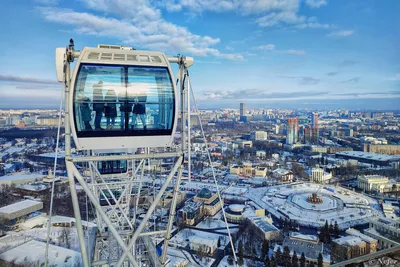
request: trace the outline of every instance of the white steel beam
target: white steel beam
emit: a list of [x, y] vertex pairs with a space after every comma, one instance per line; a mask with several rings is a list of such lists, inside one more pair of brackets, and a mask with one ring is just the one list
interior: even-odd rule
[[101, 216], [111, 232], [123, 251], [125, 256], [124, 260], [127, 256], [131, 262], [135, 267], [139, 267], [138, 263], [136, 262], [131, 253], [129, 253], [130, 248], [128, 249], [125, 244], [123, 240], [121, 238], [118, 232], [102, 208], [102, 207], [87, 185], [83, 178], [72, 162], [66, 162], [67, 165], [70, 165], [70, 167], [73, 171], [73, 175], [71, 172], [72, 177], [74, 175], [83, 189], [86, 193], [98, 212]]
[[[167, 188], [169, 184], [172, 180], [179, 167], [183, 164], [183, 156], [180, 156], [174, 166], [162, 187], [161, 188], [158, 193], [154, 200], [140, 224], [136, 230], [129, 243], [128, 247], [128, 251], [131, 250], [137, 239], [139, 235], [142, 231], [149, 219], [152, 213], [156, 207], [162, 196]], [[116, 267], [121, 267], [128, 253], [125, 251], [120, 259], [117, 264]]]
[[[89, 267], [88, 256], [85, 243], [85, 238], [83, 230], [79, 206], [73, 173], [70, 171], [68, 171], [68, 164], [66, 164], [69, 181], [70, 188], [72, 201], [78, 236], [81, 251], [82, 261], [84, 267]], [[71, 110], [69, 110], [70, 92], [70, 64], [66, 62], [65, 67], [65, 120], [65, 154], [66, 158], [71, 156], [71, 137], [70, 118], [70, 114]], [[56, 175], [55, 173], [52, 175]]]
[[176, 180], [176, 182], [173, 193], [173, 197], [170, 210], [169, 218], [168, 222], [166, 235], [164, 241], [164, 247], [162, 253], [161, 261], [163, 265], [165, 264], [167, 252], [168, 244], [171, 237], [171, 231], [173, 224], [174, 219], [175, 217], [177, 201], [177, 197], [180, 187], [180, 183], [182, 175], [183, 169], [183, 165], [179, 168], [178, 172], [178, 176]]

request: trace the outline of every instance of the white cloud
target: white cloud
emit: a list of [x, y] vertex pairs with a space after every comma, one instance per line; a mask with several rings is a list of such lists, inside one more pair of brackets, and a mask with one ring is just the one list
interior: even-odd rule
[[288, 26], [292, 26], [299, 29], [312, 28], [328, 28], [332, 27], [328, 24], [324, 24], [318, 23], [316, 17], [312, 17], [308, 18], [304, 16], [300, 16], [294, 11], [287, 11], [283, 12], [273, 12], [261, 17], [256, 20], [260, 27], [270, 27], [282, 25]]
[[318, 8], [324, 5], [327, 5], [328, 4], [326, 0], [306, 0], [305, 2], [309, 7], [314, 8]]
[[218, 61], [210, 61], [196, 60], [196, 65], [197, 63], [210, 64], [222, 64], [222, 62]]
[[57, 5], [59, 1], [60, 0], [35, 0], [35, 2], [39, 3], [37, 4], [48, 5]]
[[275, 45], [271, 44], [265, 44], [267, 45], [262, 45], [254, 48], [257, 49], [261, 50], [272, 51], [281, 54], [287, 54], [296, 55], [301, 56], [299, 55], [304, 55], [307, 53], [303, 50], [296, 50], [292, 49], [286, 50], [277, 50]]
[[51, 85], [60, 84], [54, 79], [45, 79], [33, 77], [18, 76], [10, 75], [1, 75], [0, 73], [0, 82], [22, 83], [33, 84], [47, 85]]
[[303, 50], [295, 50], [292, 49], [288, 50], [283, 50], [278, 52], [284, 54], [298, 55], [301, 56], [299, 55], [304, 55], [307, 53]]
[[328, 24], [324, 24], [313, 22], [304, 22], [306, 23], [302, 23], [294, 26], [299, 29], [311, 28], [309, 29], [315, 29], [319, 28], [324, 29], [328, 29], [332, 26]]
[[274, 26], [283, 22], [283, 23], [290, 24], [297, 24], [304, 23], [306, 19], [306, 17], [302, 16], [298, 16], [295, 12], [291, 11], [289, 12], [278, 12], [280, 13], [273, 12], [267, 15], [261, 17], [257, 19], [258, 24], [263, 27], [269, 27]]
[[339, 30], [341, 31], [336, 31], [332, 32], [326, 36], [330, 37], [346, 37], [351, 36], [355, 33], [354, 32], [353, 30]]
[[187, 9], [195, 12], [212, 11], [218, 12], [233, 11], [246, 15], [251, 14], [258, 14], [275, 10], [297, 10], [299, 7], [299, 0], [167, 0], [165, 1], [160, 1], [159, 5], [163, 6], [169, 11], [180, 11], [183, 9]]
[[[255, 21], [262, 27], [279, 26], [283, 25], [299, 29], [312, 28], [330, 28], [329, 24], [320, 24], [315, 17], [307, 17], [298, 15], [301, 0], [164, 0], [82, 0], [89, 10], [97, 11], [96, 13], [80, 12], [74, 10], [51, 7], [40, 8], [45, 18], [50, 21], [73, 26], [72, 31], [81, 34], [110, 37], [119, 39], [121, 43], [141, 48], [160, 50], [170, 53], [184, 53], [199, 56], [212, 56], [232, 60], [243, 60], [244, 53], [222, 53], [215, 46], [221, 42], [220, 38], [194, 34], [184, 27], [166, 21], [162, 15], [161, 8], [166, 9], [171, 12], [185, 9], [189, 12], [199, 13], [206, 10], [217, 12], [231, 11], [246, 15], [254, 14], [260, 17]], [[304, 54], [304, 52], [292, 52], [297, 50], [287, 50], [287, 54]], [[270, 50], [276, 49], [270, 46], [263, 49]], [[227, 47], [227, 51], [233, 51], [231, 47]], [[106, 15], [98, 15], [98, 11]]]
[[275, 45], [271, 44], [265, 44], [267, 45], [262, 45], [257, 47], [258, 49], [265, 50], [273, 50], [275, 49]]
[[[299, 29], [312, 28], [329, 28], [330, 24], [322, 24], [318, 23], [315, 17], [309, 18], [298, 15], [301, 0], [167, 0], [165, 1], [157, 2], [159, 6], [165, 7], [168, 11], [173, 12], [184, 10], [200, 13], [204, 11], [222, 12], [233, 11], [243, 15], [261, 15], [255, 21], [262, 27], [269, 27], [276, 26], [283, 24], [294, 26]], [[326, 0], [307, 0], [305, 5], [316, 8], [327, 4]]]
[[214, 38], [207, 36], [202, 36], [191, 33], [185, 28], [168, 22], [163, 19], [159, 10], [150, 8], [148, 1], [142, 0], [137, 0], [137, 5], [133, 5], [130, 9], [124, 0], [114, 4], [107, 0], [89, 0], [88, 7], [101, 11], [107, 11], [111, 13], [119, 14], [130, 19], [119, 19], [107, 17], [103, 17], [92, 14], [73, 11], [68, 9], [50, 8], [40, 8], [46, 20], [50, 21], [74, 26], [77, 33], [89, 35], [101, 36], [118, 38], [121, 42], [127, 45], [138, 46], [149, 49], [160, 50], [172, 53], [185, 53], [200, 56], [213, 56], [226, 59], [235, 60], [243, 60], [243, 56], [239, 54], [225, 54], [212, 47], [220, 42], [220, 38]]

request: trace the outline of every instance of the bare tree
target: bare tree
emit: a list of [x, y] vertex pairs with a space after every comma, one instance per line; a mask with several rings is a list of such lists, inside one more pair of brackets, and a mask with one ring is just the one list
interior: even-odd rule
[[67, 227], [64, 227], [62, 230], [58, 239], [59, 243], [64, 244], [69, 250], [71, 247], [71, 229]]

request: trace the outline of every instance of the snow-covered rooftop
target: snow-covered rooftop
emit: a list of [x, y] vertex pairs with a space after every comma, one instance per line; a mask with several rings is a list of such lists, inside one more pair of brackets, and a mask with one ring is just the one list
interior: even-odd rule
[[18, 202], [4, 207], [0, 208], [0, 213], [6, 214], [10, 214], [16, 212], [26, 209], [34, 207], [38, 205], [38, 204], [42, 204], [42, 202], [31, 200], [23, 200], [25, 201]]
[[6, 150], [4, 151], [3, 152], [11, 154], [16, 153], [18, 153], [24, 150], [26, 148], [22, 147], [11, 147]]
[[367, 242], [375, 242], [378, 240], [375, 240], [375, 239], [368, 236], [364, 234], [363, 234], [357, 230], [352, 228], [349, 228], [346, 232], [347, 234], [359, 237], [363, 240]]
[[291, 232], [290, 235], [290, 237], [304, 240], [312, 241], [314, 242], [318, 242], [318, 240], [319, 240], [317, 236], [312, 235], [308, 235], [295, 232]]
[[355, 236], [349, 235], [351, 236], [346, 236], [333, 240], [333, 242], [338, 243], [336, 244], [343, 245], [351, 246], [360, 245], [364, 243], [364, 242], [360, 237], [356, 236]]
[[48, 186], [42, 183], [31, 183], [33, 184], [28, 184], [18, 185], [17, 187], [21, 189], [23, 189], [29, 191], [34, 191], [36, 192], [45, 190], [49, 187]]
[[252, 222], [261, 230], [265, 233], [276, 231], [278, 231], [280, 230], [273, 225], [261, 219], [252, 219]]
[[44, 177], [44, 175], [35, 173], [13, 173], [13, 174], [2, 176], [0, 176], [0, 181], [7, 181], [14, 180], [12, 181], [19, 180], [32, 180], [39, 179]]
[[285, 175], [290, 174], [288, 173], [292, 172], [286, 169], [280, 168], [276, 169], [272, 172], [282, 176]]
[[[39, 261], [39, 265], [44, 262], [45, 257], [45, 253], [46, 243], [37, 241], [36, 240], [32, 240], [25, 243], [0, 254], [0, 258], [4, 260], [9, 262], [14, 261], [15, 264], [35, 263]], [[74, 264], [81, 265], [81, 255], [79, 252], [50, 244], [49, 247], [49, 252], [48, 256], [50, 265], [63, 266], [69, 265], [74, 267]]]
[[[52, 152], [48, 153], [43, 153], [38, 155], [38, 156], [45, 157], [54, 158], [56, 153], [55, 152]], [[60, 150], [57, 154], [57, 158], [65, 158], [65, 152], [61, 151]]]
[[192, 236], [194, 237], [190, 238], [190, 243], [194, 244], [198, 244], [210, 246], [216, 246], [217, 244], [217, 239], [211, 239], [207, 237]]
[[[52, 216], [51, 219], [51, 223], [54, 224], [71, 223], [75, 223], [76, 219], [72, 217], [62, 216]], [[96, 224], [90, 222], [84, 221], [82, 219], [82, 225], [85, 226], [89, 227], [91, 228], [96, 227]]]
[[343, 152], [337, 152], [336, 155], [341, 156], [347, 156], [359, 158], [363, 159], [367, 159], [379, 161], [389, 161], [400, 160], [400, 156], [394, 156], [369, 152], [355, 151], [345, 151]]

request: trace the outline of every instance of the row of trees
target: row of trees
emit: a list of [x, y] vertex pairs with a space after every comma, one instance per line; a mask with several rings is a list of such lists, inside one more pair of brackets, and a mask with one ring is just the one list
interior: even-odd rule
[[4, 184], [2, 185], [0, 185], [0, 207], [6, 206], [16, 202], [16, 201], [20, 198], [12, 194], [16, 192], [16, 189], [14, 184], [10, 185]]
[[323, 257], [321, 253], [319, 253], [316, 266], [314, 262], [311, 262], [306, 266], [306, 259], [304, 253], [301, 254], [300, 259], [297, 255], [296, 251], [293, 252], [292, 257], [290, 254], [290, 250], [288, 246], [285, 246], [282, 253], [280, 246], [277, 250], [275, 254], [270, 257], [267, 254], [264, 261], [264, 266], [267, 267], [275, 267], [280, 266], [285, 267], [323, 267]]
[[285, 217], [284, 220], [282, 217], [279, 221], [279, 228], [283, 230], [282, 231], [283, 233], [287, 233], [291, 231], [298, 231], [298, 227], [299, 227], [298, 223], [294, 220], [289, 219]]
[[326, 221], [324, 226], [320, 228], [319, 237], [320, 241], [326, 243], [330, 243], [332, 239], [332, 237], [336, 237], [335, 238], [339, 237], [340, 232], [337, 221], [336, 220], [333, 226], [332, 221], [328, 226], [328, 222]]
[[[269, 255], [270, 244], [268, 240], [264, 240], [262, 244], [261, 251], [261, 257], [264, 261], [264, 267], [279, 267], [277, 266], [285, 267], [323, 267], [323, 257], [320, 252], [317, 259], [317, 264], [311, 262], [306, 266], [306, 259], [304, 253], [301, 254], [299, 258], [295, 250], [291, 256], [289, 247], [285, 246], [282, 251], [279, 246], [277, 250], [270, 258]], [[237, 262], [239, 266], [244, 266], [244, 247], [241, 239], [238, 244], [238, 262]], [[233, 265], [233, 258], [228, 256], [228, 264]], [[329, 225], [328, 228], [329, 231]]]

